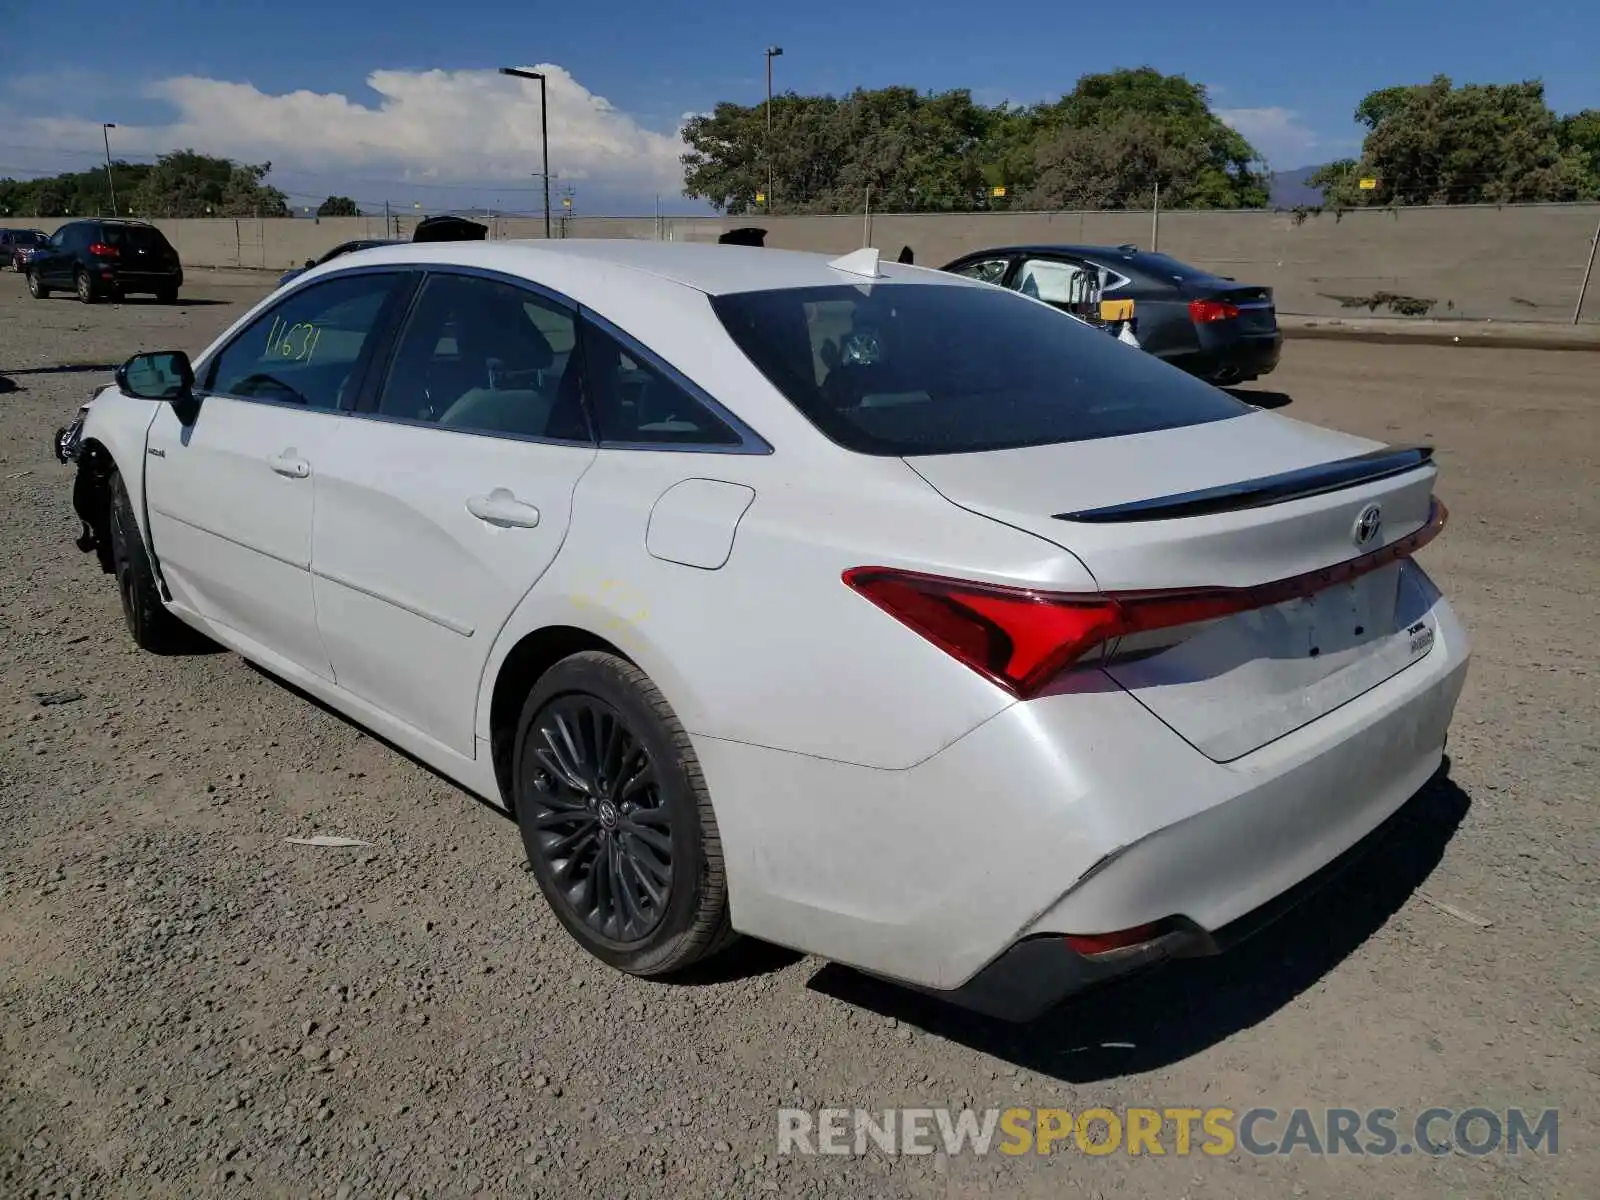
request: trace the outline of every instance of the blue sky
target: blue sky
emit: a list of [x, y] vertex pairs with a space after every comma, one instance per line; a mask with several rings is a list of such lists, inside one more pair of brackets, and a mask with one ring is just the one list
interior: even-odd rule
[[289, 0], [249, 6], [178, 0], [9, 0], [9, 69], [0, 84], [0, 175], [25, 175], [93, 163], [100, 152], [99, 121], [115, 121], [113, 151], [138, 159], [178, 145], [274, 164], [273, 180], [305, 200], [335, 191], [403, 207], [484, 204], [524, 210], [537, 207], [538, 113], [536, 91], [493, 74], [498, 65], [549, 66], [552, 157], [557, 192], [572, 187], [576, 211], [648, 212], [659, 193], [667, 210], [684, 211], [676, 192], [677, 127], [683, 116], [726, 99], [752, 103], [764, 96], [764, 47], [779, 44], [774, 86], [808, 93], [907, 83], [926, 90], [968, 86], [981, 101], [1053, 99], [1085, 72], [1145, 64], [1207, 84], [1214, 104], [1281, 170], [1355, 153], [1361, 137], [1349, 114], [1369, 89], [1447, 74], [1459, 81], [1498, 82], [1541, 76], [1558, 112], [1600, 106], [1600, 5], [1591, 0], [1525, 0], [1511, 10], [1487, 0], [1403, 0], [1233, 7], [1191, 0], [1148, 0], [1137, 6], [1028, 0], [988, 5], [880, 0], [870, 5], [766, 5], [717, 0], [678, 6], [632, 0], [544, 5], [487, 0], [466, 4], [389, 0], [380, 6]]

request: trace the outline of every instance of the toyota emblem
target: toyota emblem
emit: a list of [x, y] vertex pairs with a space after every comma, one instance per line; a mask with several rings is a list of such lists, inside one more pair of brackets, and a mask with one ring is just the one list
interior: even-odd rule
[[1364, 547], [1376, 540], [1381, 530], [1382, 522], [1382, 515], [1380, 506], [1376, 504], [1369, 504], [1361, 510], [1355, 521], [1352, 531], [1353, 542], [1358, 547]]

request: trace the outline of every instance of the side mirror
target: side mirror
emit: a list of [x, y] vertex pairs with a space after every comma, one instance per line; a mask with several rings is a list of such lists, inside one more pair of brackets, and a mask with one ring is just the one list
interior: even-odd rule
[[198, 414], [199, 402], [193, 391], [195, 379], [192, 364], [183, 351], [163, 351], [136, 355], [126, 361], [116, 372], [116, 383], [124, 394], [136, 398], [171, 403], [182, 424], [191, 425]]

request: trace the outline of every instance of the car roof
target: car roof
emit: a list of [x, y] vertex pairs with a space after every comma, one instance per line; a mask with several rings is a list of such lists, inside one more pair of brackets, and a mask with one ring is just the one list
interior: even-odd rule
[[[317, 274], [387, 263], [444, 263], [506, 271], [560, 288], [557, 276], [571, 278], [583, 275], [587, 268], [612, 268], [628, 272], [637, 284], [649, 280], [715, 295], [762, 290], [863, 284], [868, 278], [829, 266], [840, 255], [710, 243], [695, 243], [624, 239], [529, 239], [519, 240], [412, 243], [367, 249], [331, 262]], [[875, 283], [910, 283], [949, 286], [983, 286], [927, 268], [902, 265], [880, 257]]]
[[1066, 255], [1086, 258], [1102, 263], [1121, 263], [1166, 278], [1172, 276], [1174, 264], [1182, 269], [1188, 277], [1215, 276], [1216, 272], [1184, 262], [1163, 252], [1132, 249], [1122, 246], [1105, 246], [1053, 243], [991, 247], [965, 254], [952, 261], [951, 265], [989, 256], [1032, 255]]
[[[1134, 262], [1150, 257], [1149, 252], [1118, 246], [1051, 243], [1047, 244], [1024, 244], [990, 247], [964, 254], [954, 261], [965, 261], [972, 258], [990, 255], [1040, 254], [1066, 254], [1086, 257], [1115, 259]], [[1168, 256], [1160, 255], [1164, 259]]]

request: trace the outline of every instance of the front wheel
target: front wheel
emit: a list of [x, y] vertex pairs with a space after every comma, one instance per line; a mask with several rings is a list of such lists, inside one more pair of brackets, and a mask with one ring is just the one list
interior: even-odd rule
[[654, 683], [632, 663], [612, 654], [590, 650], [562, 660], [541, 677], [525, 702], [517, 733], [514, 757], [514, 805], [530, 866], [548, 903], [570, 935], [595, 957], [630, 974], [661, 977], [714, 954], [732, 939], [720, 838], [704, 780], [688, 736]]
[[109, 524], [112, 561], [126, 624], [135, 644], [146, 651], [164, 655], [181, 653], [200, 644], [200, 637], [170, 612], [162, 602], [157, 581], [120, 472], [113, 472], [109, 482], [110, 503]]
[[44, 284], [37, 270], [28, 270], [27, 275], [27, 285], [30, 297], [40, 300], [49, 298], [50, 291]]

